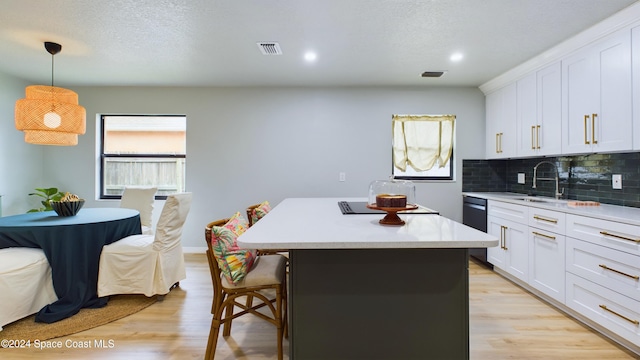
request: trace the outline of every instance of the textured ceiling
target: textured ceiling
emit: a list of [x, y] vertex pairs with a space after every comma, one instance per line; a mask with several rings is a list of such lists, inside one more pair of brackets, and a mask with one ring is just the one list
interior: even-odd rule
[[[49, 84], [51, 80], [51, 56], [44, 50], [43, 41], [55, 41], [63, 45], [62, 52], [55, 57], [55, 84], [61, 86], [88, 85], [216, 86], [417, 85], [477, 86], [542, 52], [635, 2], [631, 0], [119, 0], [97, 1], [75, 0], [2, 0], [0, 15], [0, 71], [36, 83]], [[278, 41], [284, 55], [263, 56], [255, 42]], [[444, 77], [433, 79], [420, 78], [421, 72], [446, 69]], [[302, 55], [309, 50], [317, 52], [317, 61], [306, 64]], [[464, 53], [464, 59], [457, 63], [451, 63], [448, 56], [457, 51]]]

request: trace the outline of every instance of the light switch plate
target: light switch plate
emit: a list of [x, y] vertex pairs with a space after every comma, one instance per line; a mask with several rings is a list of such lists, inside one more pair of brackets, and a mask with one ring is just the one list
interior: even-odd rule
[[518, 173], [518, 184], [525, 184], [525, 174], [523, 173]]
[[615, 189], [622, 189], [622, 179], [621, 174], [613, 174], [612, 177], [612, 188]]

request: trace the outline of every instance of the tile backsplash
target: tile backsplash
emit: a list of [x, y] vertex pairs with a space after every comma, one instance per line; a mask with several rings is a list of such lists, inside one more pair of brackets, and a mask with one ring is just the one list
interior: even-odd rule
[[[532, 189], [533, 171], [534, 167], [541, 161], [550, 161], [557, 166], [559, 178], [559, 187], [563, 192], [563, 198], [568, 199], [597, 201], [602, 203], [634, 207], [640, 207], [640, 151], [631, 153], [607, 154], [595, 154], [570, 156], [501, 160], [463, 160], [462, 191], [467, 192], [488, 192], [501, 191], [543, 196], [554, 196], [555, 190], [555, 182], [551, 180], [542, 180], [538, 179], [536, 189]], [[555, 171], [551, 165], [543, 164], [538, 167], [537, 178], [555, 178]], [[622, 189], [612, 189], [612, 178], [612, 174], [622, 174]], [[525, 173], [525, 184], [518, 184], [518, 173]]]

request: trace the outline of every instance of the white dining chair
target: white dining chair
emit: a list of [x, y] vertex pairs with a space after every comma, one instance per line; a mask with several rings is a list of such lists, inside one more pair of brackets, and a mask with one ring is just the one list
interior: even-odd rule
[[147, 296], [160, 295], [165, 295], [176, 285], [186, 277], [183, 252], [181, 243], [182, 229], [191, 206], [192, 193], [181, 193], [168, 196], [164, 205], [156, 227], [155, 235], [132, 235], [103, 247], [99, 265], [98, 284], [98, 293], [100, 297], [117, 294], [143, 294]]
[[122, 208], [126, 208], [138, 210], [140, 213], [140, 217], [142, 229], [141, 228], [143, 234], [153, 234], [153, 228], [152, 224], [153, 218], [153, 211], [155, 199], [155, 195], [158, 189], [157, 187], [125, 187], [124, 191], [121, 197], [120, 206]]
[[0, 305], [0, 330], [5, 325], [35, 313], [45, 306], [59, 300], [53, 287], [51, 268], [45, 254], [41, 249], [21, 247], [0, 249]]

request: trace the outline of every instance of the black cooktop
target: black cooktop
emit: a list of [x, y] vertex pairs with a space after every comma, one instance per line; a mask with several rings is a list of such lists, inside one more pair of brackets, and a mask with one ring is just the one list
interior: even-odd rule
[[[385, 212], [381, 210], [370, 209], [366, 207], [367, 202], [340, 201], [339, 200], [338, 205], [342, 213], [346, 215], [359, 214], [384, 214]], [[427, 208], [423, 207], [419, 207], [418, 209], [406, 211], [401, 211], [397, 213], [402, 214], [434, 214], [439, 215], [439, 212], [432, 209]]]

